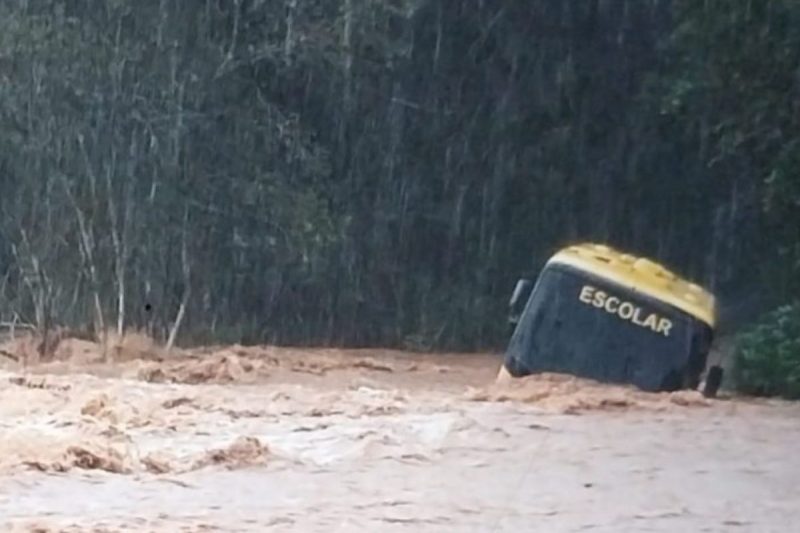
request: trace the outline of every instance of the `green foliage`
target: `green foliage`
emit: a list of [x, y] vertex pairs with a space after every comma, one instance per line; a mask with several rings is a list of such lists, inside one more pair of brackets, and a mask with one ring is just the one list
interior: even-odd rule
[[666, 47], [669, 68], [660, 81], [669, 88], [663, 93], [662, 110], [692, 143], [681, 147], [696, 150], [705, 177], [712, 178], [717, 186], [709, 188], [709, 196], [729, 195], [730, 201], [722, 215], [730, 221], [729, 233], [738, 234], [737, 255], [750, 274], [761, 274], [767, 288], [780, 293], [800, 290], [800, 246], [800, 115], [797, 111], [798, 69], [800, 62], [800, 4], [794, 0], [770, 0], [751, 2], [675, 0], [674, 4], [675, 24]]
[[184, 338], [232, 337], [276, 342], [406, 345], [421, 349], [502, 347], [506, 340], [504, 306], [518, 273], [537, 269], [554, 249], [573, 240], [600, 240], [656, 258], [715, 288], [745, 283], [782, 293], [800, 290], [800, 171], [796, 73], [800, 52], [800, 4], [787, 0], [738, 2], [711, 0], [568, 2], [513, 0], [507, 2], [327, 0], [297, 2], [116, 0], [6, 0], [0, 4], [0, 317], [17, 313], [28, 321], [81, 325], [103, 313], [113, 321], [167, 332], [185, 298]]
[[744, 393], [769, 396], [780, 396], [792, 399], [800, 399], [800, 301], [779, 308], [766, 315], [760, 322], [739, 335], [734, 361], [733, 376], [737, 389]]

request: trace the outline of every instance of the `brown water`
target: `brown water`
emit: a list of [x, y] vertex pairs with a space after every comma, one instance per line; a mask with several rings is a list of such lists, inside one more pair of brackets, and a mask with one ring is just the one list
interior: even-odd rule
[[5, 531], [145, 531], [456, 532], [792, 531], [800, 521], [800, 463], [794, 445], [800, 441], [799, 406], [784, 403], [729, 400], [708, 401], [693, 393], [654, 395], [557, 376], [546, 376], [509, 383], [493, 383], [500, 361], [493, 355], [426, 356], [389, 352], [227, 347], [167, 357], [151, 352], [130, 357], [118, 352], [115, 364], [103, 364], [91, 343], [67, 341], [54, 361], [26, 368], [9, 363], [0, 374], [0, 523]]

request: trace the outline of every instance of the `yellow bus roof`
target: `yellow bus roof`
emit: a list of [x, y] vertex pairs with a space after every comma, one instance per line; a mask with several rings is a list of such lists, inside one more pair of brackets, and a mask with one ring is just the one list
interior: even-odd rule
[[555, 254], [548, 262], [568, 265], [606, 279], [673, 306], [714, 327], [716, 317], [714, 296], [710, 292], [670, 271], [660, 264], [643, 257], [637, 257], [601, 244], [585, 243], [567, 247]]

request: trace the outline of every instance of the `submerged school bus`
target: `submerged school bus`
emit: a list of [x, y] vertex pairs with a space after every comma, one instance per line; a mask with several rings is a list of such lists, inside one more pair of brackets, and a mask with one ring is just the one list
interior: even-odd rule
[[535, 282], [520, 280], [510, 302], [518, 310], [512, 321], [516, 324], [505, 354], [503, 371], [515, 377], [542, 372], [560, 372], [611, 383], [628, 383], [648, 391], [668, 391], [698, 387], [705, 368], [715, 325], [715, 299], [709, 292], [648, 259], [633, 256], [599, 244], [582, 244], [565, 248], [550, 258]]

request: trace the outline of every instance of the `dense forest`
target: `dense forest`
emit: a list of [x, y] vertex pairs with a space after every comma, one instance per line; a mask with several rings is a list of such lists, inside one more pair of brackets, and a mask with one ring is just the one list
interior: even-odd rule
[[143, 329], [168, 342], [231, 341], [459, 349], [501, 346], [506, 337], [505, 306], [518, 275], [537, 270], [554, 250], [574, 241], [595, 240], [655, 258], [717, 292], [723, 313], [768, 309], [800, 295], [800, 2], [791, 0], [253, 0], [3, 0], [0, 13], [0, 321], [28, 323], [42, 330], [60, 325], [97, 331]]

